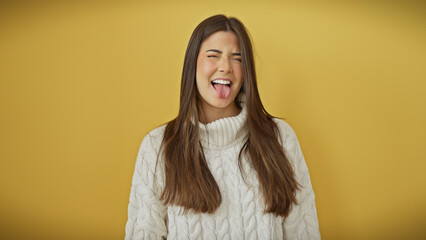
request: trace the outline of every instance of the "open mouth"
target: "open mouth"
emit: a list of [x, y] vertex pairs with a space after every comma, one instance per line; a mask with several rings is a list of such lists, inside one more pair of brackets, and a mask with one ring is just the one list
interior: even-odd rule
[[232, 84], [231, 81], [227, 80], [222, 80], [218, 79], [220, 80], [213, 80], [211, 83], [213, 87], [217, 84], [226, 85], [229, 87], [231, 87]]
[[228, 98], [230, 94], [232, 83], [231, 81], [227, 80], [220, 79], [216, 79], [211, 82], [212, 85], [215, 90], [220, 98]]

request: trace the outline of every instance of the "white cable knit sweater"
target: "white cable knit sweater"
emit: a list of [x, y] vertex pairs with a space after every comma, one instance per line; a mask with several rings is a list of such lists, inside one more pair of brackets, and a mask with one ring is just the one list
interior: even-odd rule
[[154, 171], [158, 152], [163, 136], [165, 125], [151, 131], [142, 141], [137, 158], [132, 184], [128, 209], [128, 220], [126, 226], [126, 240], [133, 239], [284, 239], [292, 240], [307, 239], [321, 239], [320, 235], [315, 204], [315, 197], [310, 180], [310, 176], [296, 136], [291, 127], [282, 120], [274, 119], [278, 123], [285, 152], [294, 169], [296, 179], [303, 187], [296, 194], [299, 205], [293, 205], [290, 214], [284, 221], [282, 217], [277, 217], [273, 214], [264, 214], [265, 208], [262, 195], [255, 171], [250, 168], [248, 163], [244, 160], [243, 167], [248, 185], [243, 180], [238, 165], [238, 154], [244, 142], [244, 132], [242, 126], [246, 119], [246, 111], [244, 108], [238, 116], [220, 119], [208, 124], [200, 124], [200, 138], [208, 165], [219, 187], [223, 201], [214, 214], [180, 214], [181, 208], [177, 206], [165, 206], [159, 199], [164, 183], [164, 175], [161, 158], [155, 174], [158, 181], [154, 181]]

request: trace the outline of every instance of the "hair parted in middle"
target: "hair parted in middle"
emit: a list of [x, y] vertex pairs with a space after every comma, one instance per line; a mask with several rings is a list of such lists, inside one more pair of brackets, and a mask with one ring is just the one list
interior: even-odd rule
[[239, 93], [235, 100], [236, 106], [241, 109], [242, 105], [239, 101], [241, 93], [245, 95], [245, 107], [247, 111], [247, 119], [243, 127], [247, 130], [247, 138], [239, 154], [239, 166], [241, 172], [243, 156], [247, 157], [252, 167], [256, 171], [265, 205], [265, 212], [283, 216], [288, 216], [292, 203], [297, 204], [295, 194], [299, 186], [295, 179], [292, 167], [284, 153], [280, 140], [280, 134], [278, 128], [271, 115], [265, 110], [259, 96], [255, 68], [252, 45], [246, 28], [237, 18], [220, 15], [215, 15], [204, 20], [196, 28], [191, 37], [186, 51], [181, 81], [179, 116], [167, 123], [161, 148], [164, 162], [165, 183], [161, 198], [166, 205], [175, 205], [183, 207], [184, 211], [191, 210], [196, 213], [214, 213], [221, 203], [221, 196], [218, 185], [208, 167], [199, 138], [199, 126], [201, 102], [196, 85], [196, 75], [197, 59], [202, 42], [214, 33], [221, 31], [233, 32], [237, 36], [240, 48], [242, 61], [243, 84]]

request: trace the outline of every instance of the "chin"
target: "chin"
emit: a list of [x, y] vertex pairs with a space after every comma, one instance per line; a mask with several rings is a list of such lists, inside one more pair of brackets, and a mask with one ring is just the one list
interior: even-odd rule
[[226, 100], [228, 101], [226, 101], [220, 100], [218, 101], [213, 104], [210, 104], [213, 106], [217, 108], [227, 109], [225, 108], [227, 108], [235, 102], [233, 101]]

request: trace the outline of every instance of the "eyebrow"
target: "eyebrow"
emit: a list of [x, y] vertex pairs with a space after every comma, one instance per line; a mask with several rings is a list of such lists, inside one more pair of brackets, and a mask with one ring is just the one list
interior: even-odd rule
[[[205, 52], [215, 52], [220, 54], [224, 53], [222, 51], [215, 49], [210, 49]], [[231, 53], [232, 56], [241, 56], [241, 54], [239, 53]]]

